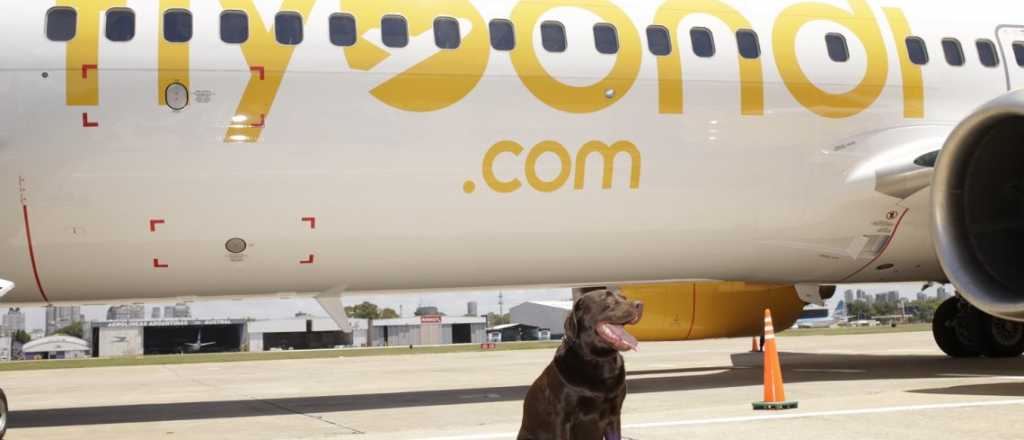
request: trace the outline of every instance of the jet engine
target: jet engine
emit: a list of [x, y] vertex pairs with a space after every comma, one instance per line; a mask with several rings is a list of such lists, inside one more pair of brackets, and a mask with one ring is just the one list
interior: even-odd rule
[[800, 299], [793, 285], [768, 285], [737, 282], [690, 282], [684, 283], [621, 286], [621, 291], [626, 298], [644, 301], [644, 318], [637, 325], [628, 327], [630, 334], [643, 341], [687, 340], [762, 335], [764, 327], [764, 309], [771, 309], [774, 328], [780, 331], [792, 327], [806, 304]]
[[1024, 90], [1009, 93], [986, 104], [969, 116], [951, 133], [937, 161], [933, 183], [933, 216], [932, 233], [937, 254], [945, 272], [960, 294], [972, 305], [991, 315], [1014, 321], [1024, 321], [1024, 188]]

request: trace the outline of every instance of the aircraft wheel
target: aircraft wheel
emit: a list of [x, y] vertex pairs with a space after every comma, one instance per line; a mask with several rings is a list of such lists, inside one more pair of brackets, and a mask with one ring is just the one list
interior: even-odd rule
[[7, 429], [9, 418], [9, 411], [6, 397], [2, 389], [0, 389], [0, 440], [2, 440], [5, 435]]
[[[946, 300], [938, 307], [934, 315], [932, 325], [933, 336], [940, 349], [950, 357], [978, 357], [981, 353], [977, 348], [975, 335], [979, 333], [974, 330], [979, 327], [972, 324], [969, 310], [961, 308], [961, 299], [954, 297]], [[964, 304], [964, 308], [971, 306]]]
[[1024, 351], [1024, 324], [995, 317], [982, 313], [979, 327], [982, 333], [979, 338], [982, 342], [981, 347], [982, 354], [987, 357], [1000, 358], [1019, 357]]

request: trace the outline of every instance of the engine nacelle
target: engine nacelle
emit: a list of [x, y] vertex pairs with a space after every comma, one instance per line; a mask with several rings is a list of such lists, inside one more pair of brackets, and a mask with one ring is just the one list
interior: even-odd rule
[[774, 328], [779, 331], [792, 327], [806, 304], [799, 297], [794, 286], [750, 284], [739, 282], [692, 282], [667, 284], [621, 286], [622, 294], [630, 299], [642, 300], [645, 304], [643, 318], [637, 325], [628, 327], [628, 331], [638, 339], [650, 341], [685, 340], [762, 335], [764, 327], [764, 309], [771, 309]]
[[1024, 321], [1024, 179], [1024, 90], [1009, 93], [986, 104], [968, 117], [952, 132], [938, 158], [933, 183], [933, 239], [938, 257], [946, 274], [961, 294], [973, 305], [990, 314], [1017, 321]]

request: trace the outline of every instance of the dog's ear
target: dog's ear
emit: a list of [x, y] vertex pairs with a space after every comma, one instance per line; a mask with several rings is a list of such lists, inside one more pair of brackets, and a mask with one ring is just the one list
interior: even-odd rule
[[567, 315], [564, 326], [565, 333], [565, 337], [569, 339], [576, 339], [577, 335], [578, 335], [576, 319], [574, 310], [570, 310], [570, 311]]
[[564, 326], [565, 330], [565, 335], [567, 338], [576, 339], [578, 335], [577, 310], [583, 306], [581, 300], [577, 298], [566, 318]]

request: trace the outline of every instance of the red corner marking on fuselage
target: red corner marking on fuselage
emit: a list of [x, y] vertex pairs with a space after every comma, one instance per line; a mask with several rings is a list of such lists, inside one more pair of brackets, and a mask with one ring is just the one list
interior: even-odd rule
[[259, 74], [259, 80], [264, 80], [265, 78], [265, 69], [263, 66], [255, 65], [254, 66], [250, 66], [250, 70], [251, 72], [255, 72]]
[[88, 118], [88, 113], [84, 112], [82, 114], [82, 123], [83, 127], [87, 128], [91, 128], [98, 127], [100, 123], [96, 122], [90, 122]]
[[94, 64], [83, 64], [81, 68], [81, 74], [83, 79], [89, 78], [88, 77], [88, 71], [91, 70], [98, 70], [98, 65]]
[[303, 264], [313, 264], [315, 259], [315, 256], [312, 254], [310, 254], [307, 260], [302, 260], [298, 263]]
[[308, 222], [310, 227], [310, 229], [316, 229], [316, 218], [314, 217], [303, 217], [302, 220], [304, 222]]
[[156, 230], [156, 226], [162, 224], [166, 224], [165, 220], [161, 219], [151, 219], [149, 222], [149, 227], [151, 232], [155, 232]]
[[153, 261], [153, 267], [156, 268], [167, 268], [168, 266], [167, 264], [163, 263], [162, 264], [158, 258], [154, 258]]

